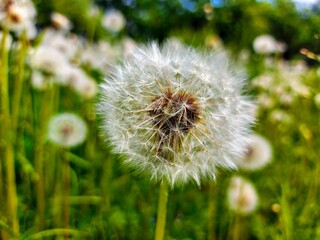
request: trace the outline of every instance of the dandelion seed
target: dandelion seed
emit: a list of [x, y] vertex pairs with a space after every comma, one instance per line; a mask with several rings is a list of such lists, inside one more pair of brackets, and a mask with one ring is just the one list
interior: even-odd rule
[[115, 151], [128, 155], [124, 163], [131, 167], [141, 174], [147, 175], [151, 180], [158, 181], [166, 179], [171, 186], [182, 184], [193, 181], [200, 185], [201, 179], [214, 179], [217, 173], [216, 168], [221, 167], [229, 169], [236, 168], [235, 159], [243, 155], [249, 141], [248, 134], [250, 125], [255, 121], [251, 110], [254, 106], [248, 98], [240, 94], [244, 79], [231, 69], [226, 56], [222, 54], [202, 55], [191, 49], [181, 46], [177, 48], [171, 44], [167, 44], [160, 48], [155, 44], [138, 48], [122, 65], [117, 67], [112, 77], [108, 78], [101, 86], [102, 99], [99, 108], [100, 113], [104, 119], [103, 130], [108, 133], [111, 142], [115, 147]]
[[117, 59], [117, 54], [115, 51], [115, 49], [110, 43], [106, 42], [100, 42], [97, 44], [92, 44], [88, 45], [81, 49], [80, 55], [81, 61], [84, 64], [89, 65], [89, 66], [102, 71], [105, 71], [108, 66], [115, 62], [116, 57]]
[[77, 92], [82, 96], [86, 98], [91, 98], [95, 96], [97, 88], [95, 82], [85, 74], [85, 72], [79, 68], [73, 67], [71, 67], [68, 76], [68, 84]]
[[268, 54], [278, 52], [283, 52], [286, 50], [286, 46], [284, 43], [280, 43], [275, 40], [273, 36], [269, 35], [265, 34], [267, 35], [261, 35], [255, 38], [253, 44], [254, 51], [261, 54]]
[[69, 31], [71, 28], [71, 23], [69, 19], [65, 16], [59, 13], [56, 12], [51, 14], [51, 22], [54, 28], [58, 29], [56, 30]]
[[115, 33], [119, 32], [125, 27], [126, 21], [123, 15], [120, 11], [114, 9], [112, 10], [107, 11], [102, 20], [102, 25], [109, 31]]
[[242, 215], [247, 215], [253, 212], [256, 208], [258, 204], [258, 197], [255, 189], [253, 185], [249, 182], [241, 177], [235, 176], [237, 177], [232, 177], [228, 190], [228, 200], [229, 208], [234, 211]]
[[259, 169], [263, 167], [268, 164], [271, 160], [272, 154], [272, 152], [270, 144], [266, 139], [261, 136], [257, 134], [252, 134], [249, 138], [253, 141], [247, 146], [247, 150], [246, 155], [238, 160], [237, 165], [241, 168], [250, 170], [254, 170]]
[[47, 48], [52, 48], [58, 51], [67, 58], [67, 59], [72, 60], [78, 50], [80, 43], [79, 39], [76, 35], [70, 34], [67, 35], [60, 31], [52, 30], [53, 29], [49, 29], [44, 32], [44, 34], [43, 39], [41, 45]]
[[49, 47], [44, 45], [39, 47], [31, 54], [30, 64], [35, 68], [35, 69], [44, 73], [47, 75], [55, 76], [56, 77], [56, 81], [62, 84], [66, 84], [67, 82], [66, 75], [69, 71], [70, 65], [66, 57], [59, 51], [52, 47]]
[[58, 145], [65, 147], [72, 147], [83, 143], [86, 137], [87, 129], [85, 122], [78, 116], [74, 114], [70, 113], [63, 113], [55, 116], [50, 120], [48, 128], [48, 139], [52, 142]]
[[36, 15], [36, 11], [32, 1], [27, 0], [23, 1], [5, 1], [0, 3], [0, 25], [20, 35], [24, 31], [26, 32], [26, 36], [31, 39], [35, 37], [37, 32], [34, 23], [34, 19]]
[[31, 83], [33, 88], [41, 91], [47, 89], [48, 85], [52, 82], [44, 76], [41, 72], [35, 70], [35, 71], [32, 72], [31, 79]]

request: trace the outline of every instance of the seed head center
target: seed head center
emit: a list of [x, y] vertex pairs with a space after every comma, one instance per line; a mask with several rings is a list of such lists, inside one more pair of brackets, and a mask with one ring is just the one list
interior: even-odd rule
[[166, 145], [176, 151], [176, 147], [181, 145], [181, 142], [184, 135], [191, 131], [191, 130], [200, 119], [200, 107], [196, 99], [190, 94], [184, 91], [180, 91], [173, 93], [169, 88], [161, 95], [153, 99], [149, 112], [149, 116], [152, 117], [152, 121], [154, 128], [158, 131], [160, 139], [160, 143]]

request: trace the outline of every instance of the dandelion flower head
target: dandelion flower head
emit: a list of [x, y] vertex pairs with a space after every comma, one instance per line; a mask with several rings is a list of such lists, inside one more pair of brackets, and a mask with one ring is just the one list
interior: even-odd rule
[[254, 170], [262, 168], [270, 162], [272, 157], [272, 149], [270, 143], [263, 137], [257, 134], [252, 134], [251, 133], [250, 138], [252, 141], [247, 147], [246, 155], [242, 158], [240, 158], [237, 164], [239, 167], [245, 169], [250, 170]]
[[100, 114], [104, 120], [102, 128], [107, 134], [116, 151], [127, 156], [124, 164], [131, 167], [140, 174], [148, 176], [153, 181], [161, 181], [165, 179], [172, 186], [193, 181], [199, 185], [202, 179], [215, 179], [218, 167], [231, 169], [236, 167], [234, 159], [244, 154], [248, 141], [248, 133], [251, 124], [254, 120], [252, 113], [253, 103], [246, 97], [241, 95], [244, 78], [236, 74], [230, 67], [226, 55], [222, 54], [201, 54], [192, 49], [183, 46], [175, 47], [171, 44], [165, 44], [162, 48], [154, 43], [139, 48], [119, 66], [115, 68], [113, 75], [107, 79], [101, 86], [101, 102], [99, 106]]
[[36, 10], [34, 5], [32, 1], [28, 0], [22, 1], [0, 1], [0, 25], [5, 28], [18, 34], [18, 35], [25, 31], [27, 37], [31, 39], [35, 37], [37, 32], [35, 26], [34, 21], [36, 14]]
[[255, 38], [253, 44], [253, 49], [254, 49], [256, 53], [263, 54], [269, 54], [279, 52], [284, 52], [286, 49], [286, 45], [283, 43], [277, 42], [273, 36], [266, 34], [262, 35], [261, 35]]
[[115, 33], [117, 33], [121, 31], [125, 26], [126, 22], [125, 18], [121, 12], [117, 10], [113, 9], [109, 10], [108, 10], [103, 17], [102, 22], [103, 27], [109, 31]]
[[229, 208], [234, 211], [242, 215], [246, 215], [252, 213], [256, 208], [258, 204], [258, 196], [254, 187], [251, 183], [241, 177], [237, 176], [233, 177], [232, 176], [228, 190], [228, 200]]
[[75, 114], [71, 113], [61, 113], [51, 118], [48, 129], [48, 139], [52, 142], [58, 145], [65, 147], [72, 147], [83, 143], [86, 137], [87, 127], [84, 121], [80, 117]]

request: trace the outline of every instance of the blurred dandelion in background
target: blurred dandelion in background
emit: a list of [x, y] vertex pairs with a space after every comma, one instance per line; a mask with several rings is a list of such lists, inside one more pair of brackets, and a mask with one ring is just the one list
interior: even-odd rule
[[108, 9], [103, 17], [102, 22], [103, 27], [106, 27], [104, 28], [112, 33], [117, 33], [119, 32], [125, 27], [126, 21], [122, 13], [119, 11], [115, 9]]
[[87, 127], [84, 121], [78, 116], [72, 113], [62, 113], [52, 117], [49, 123], [48, 128], [48, 139], [52, 142], [58, 145], [65, 147], [73, 147], [82, 143], [85, 141], [87, 133]]
[[257, 208], [258, 202], [258, 196], [256, 191], [255, 188], [252, 183], [239, 176], [235, 176], [231, 178], [227, 193], [228, 203], [229, 208], [239, 214], [243, 215], [247, 215], [253, 212]]
[[254, 39], [253, 45], [253, 49], [254, 49], [256, 53], [262, 54], [281, 53], [285, 51], [286, 47], [287, 46], [283, 43], [276, 41], [273, 36], [269, 35], [260, 35]]
[[51, 14], [51, 22], [54, 28], [58, 30], [65, 31], [69, 31], [71, 29], [72, 25], [69, 19], [65, 16], [59, 13], [55, 12]]
[[261, 168], [265, 166], [271, 161], [272, 155], [272, 151], [270, 143], [263, 137], [261, 135], [255, 134], [251, 134], [250, 136], [251, 142], [248, 144], [246, 153], [244, 157], [237, 160], [237, 164], [240, 168], [250, 170], [256, 170]]
[[24, 31], [26, 32], [26, 36], [31, 39], [35, 37], [37, 33], [35, 25], [36, 10], [32, 1], [26, 0], [24, 1], [1, 1], [0, 6], [0, 25], [4, 28], [8, 29], [13, 32], [19, 35]]

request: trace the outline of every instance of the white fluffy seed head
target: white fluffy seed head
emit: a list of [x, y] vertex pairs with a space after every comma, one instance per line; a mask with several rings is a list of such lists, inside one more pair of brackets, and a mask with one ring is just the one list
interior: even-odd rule
[[55, 12], [51, 14], [51, 22], [52, 24], [57, 30], [68, 31], [71, 29], [71, 23], [69, 19], [65, 16], [59, 13]]
[[87, 75], [82, 69], [75, 67], [71, 67], [69, 72], [67, 75], [68, 83], [70, 87], [71, 87], [78, 93], [83, 97], [88, 99], [94, 97], [96, 93], [97, 89], [96, 82], [87, 76]]
[[112, 10], [108, 10], [103, 17], [102, 22], [103, 27], [109, 31], [115, 33], [120, 32], [125, 26], [126, 22], [125, 18], [121, 12], [117, 10], [113, 9]]
[[258, 196], [254, 187], [251, 183], [241, 177], [237, 176], [233, 177], [232, 176], [228, 190], [228, 202], [229, 208], [239, 214], [243, 215], [247, 215], [253, 212], [256, 208], [258, 204]]
[[31, 52], [30, 60], [31, 66], [35, 69], [44, 73], [48, 75], [56, 76], [57, 78], [57, 82], [59, 82], [62, 84], [66, 84], [66, 81], [65, 76], [68, 71], [70, 67], [70, 65], [66, 57], [59, 51], [52, 47], [49, 47], [44, 45], [39, 47], [32, 53]]
[[271, 161], [272, 157], [272, 149], [270, 143], [263, 137], [257, 134], [251, 134], [250, 136], [251, 142], [248, 144], [246, 153], [244, 157], [240, 158], [237, 160], [237, 164], [240, 168], [250, 170], [256, 170], [262, 168], [268, 164]]
[[277, 42], [273, 36], [265, 34], [266, 35], [261, 35], [255, 38], [253, 44], [253, 48], [255, 51], [256, 52], [260, 54], [267, 54], [279, 52], [284, 52], [286, 48], [286, 44]]
[[36, 15], [36, 11], [33, 3], [29, 0], [23, 1], [0, 1], [0, 25], [14, 32], [18, 35], [25, 31], [27, 37], [30, 39], [34, 38], [37, 34], [34, 22], [34, 19]]
[[52, 117], [49, 123], [48, 130], [48, 139], [52, 142], [58, 145], [65, 147], [73, 147], [80, 144], [84, 142], [87, 132], [87, 127], [84, 121], [78, 116], [72, 113], [63, 113]]
[[217, 53], [205, 55], [199, 53], [192, 49], [181, 46], [177, 48], [172, 45], [165, 44], [161, 49], [157, 44], [153, 43], [146, 46], [142, 46], [115, 69], [114, 74], [101, 85], [101, 99], [99, 107], [100, 114], [104, 120], [102, 128], [107, 134], [116, 151], [127, 156], [124, 163], [152, 180], [157, 181], [167, 180], [170, 185], [182, 184], [193, 181], [200, 185], [201, 179], [214, 179], [217, 173], [216, 168], [220, 167], [230, 169], [235, 168], [234, 159], [243, 155], [249, 142], [248, 134], [250, 126], [254, 121], [251, 109], [255, 106], [249, 99], [241, 94], [244, 78], [232, 70], [225, 55]]

